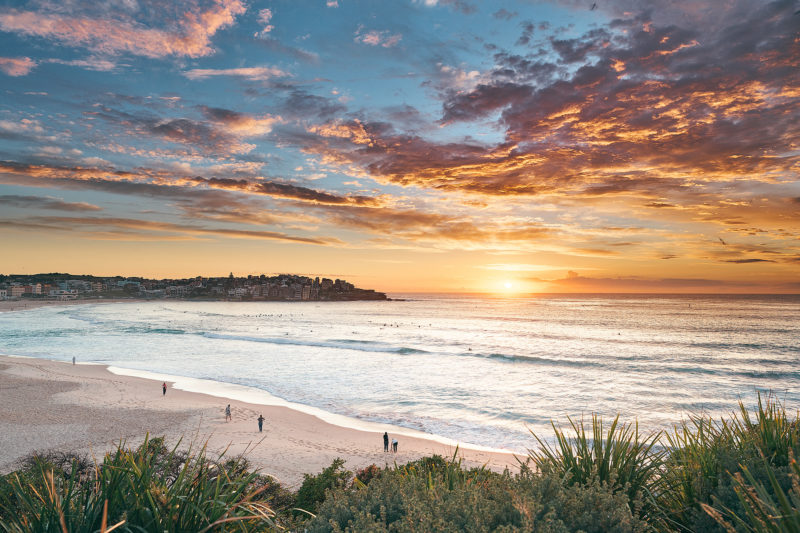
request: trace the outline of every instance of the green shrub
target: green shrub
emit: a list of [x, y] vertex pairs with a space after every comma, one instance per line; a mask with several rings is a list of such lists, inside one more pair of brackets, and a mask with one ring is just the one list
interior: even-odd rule
[[510, 476], [493, 473], [482, 469], [463, 470], [458, 463], [450, 463], [439, 457], [433, 457], [385, 470], [367, 484], [354, 485], [333, 490], [319, 507], [316, 516], [305, 525], [309, 532], [332, 531], [491, 531], [503, 524], [520, 522], [520, 516], [513, 506]]
[[518, 477], [519, 485], [515, 495], [517, 508], [524, 517], [522, 531], [603, 533], [608, 532], [626, 533], [643, 532], [652, 529], [648, 523], [640, 519], [630, 508], [637, 509], [641, 506], [640, 500], [630, 501], [625, 491], [615, 490], [615, 482], [608, 483], [593, 477], [581, 483], [571, 483], [553, 474], [533, 473], [524, 468]]
[[625, 493], [593, 478], [585, 484], [569, 484], [554, 474], [542, 475], [525, 468], [520, 475], [492, 472], [485, 469], [463, 469], [458, 462], [433, 457], [385, 470], [367, 485], [344, 487], [330, 491], [315, 516], [303, 526], [310, 532], [453, 532], [514, 532], [518, 531], [559, 532], [579, 531], [632, 533], [646, 531], [646, 524], [631, 513], [628, 499]]
[[325, 500], [326, 495], [326, 491], [336, 488], [347, 486], [352, 478], [352, 473], [343, 468], [344, 460], [340, 458], [336, 458], [329, 467], [325, 468], [320, 474], [316, 475], [304, 474], [304, 480], [296, 495], [296, 507], [301, 510], [308, 512], [314, 512], [320, 503]]

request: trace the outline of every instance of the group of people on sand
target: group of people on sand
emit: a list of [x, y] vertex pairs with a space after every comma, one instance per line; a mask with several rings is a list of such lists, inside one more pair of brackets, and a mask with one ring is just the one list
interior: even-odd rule
[[[389, 452], [389, 437], [387, 432], [385, 432], [383, 436], [384, 450], [384, 452]], [[396, 438], [393, 438], [391, 442], [392, 447], [392, 451], [393, 453], [397, 453], [398, 442]]]
[[[227, 404], [225, 411], [225, 418], [226, 422], [232, 421], [232, 416], [231, 405]], [[265, 419], [261, 413], [257, 419], [259, 432], [263, 432], [263, 424]], [[166, 382], [162, 382], [162, 396], [165, 396], [167, 391], [167, 386]]]

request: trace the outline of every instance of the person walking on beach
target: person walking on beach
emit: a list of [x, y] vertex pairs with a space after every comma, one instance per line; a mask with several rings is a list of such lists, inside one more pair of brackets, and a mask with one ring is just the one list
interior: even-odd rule
[[167, 390], [167, 386], [166, 382], [163, 382], [162, 385], [162, 396], [164, 396], [165, 395]]
[[76, 363], [76, 358], [74, 355], [72, 358], [72, 361], [73, 367]]
[[388, 434], [386, 431], [383, 436], [384, 450], [384, 452], [388, 452], [389, 450], [389, 439]]
[[392, 445], [393, 453], [397, 453], [398, 442], [397, 439], [392, 439]]
[[257, 420], [258, 420], [258, 424], [259, 432], [262, 432], [263, 428], [263, 423], [265, 419], [264, 418], [262, 414], [260, 414]]
[[231, 409], [230, 405], [229, 403], [225, 409], [225, 412], [226, 422], [230, 420], [232, 420]]

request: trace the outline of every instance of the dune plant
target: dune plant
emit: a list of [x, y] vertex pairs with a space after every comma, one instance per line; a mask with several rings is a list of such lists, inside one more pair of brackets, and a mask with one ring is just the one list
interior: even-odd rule
[[[569, 484], [587, 484], [593, 481], [609, 484], [615, 491], [625, 491], [631, 503], [631, 510], [643, 517], [651, 515], [658, 509], [654, 499], [661, 493], [661, 469], [667, 452], [658, 447], [661, 431], [642, 436], [637, 424], [620, 424], [618, 414], [606, 430], [601, 416], [593, 414], [589, 434], [582, 418], [579, 423], [568, 417], [573, 436], [552, 423], [556, 440], [553, 446], [531, 431], [539, 446], [538, 450], [529, 450], [529, 457], [535, 467], [543, 473], [559, 475]], [[640, 509], [632, 508], [637, 501], [644, 502]]]
[[78, 463], [74, 463], [69, 475], [45, 462], [39, 462], [33, 471], [23, 476], [15, 474], [4, 477], [0, 501], [0, 530], [12, 532], [33, 531], [86, 532], [119, 530], [165, 532], [194, 531], [198, 532], [218, 529], [248, 531], [267, 531], [279, 529], [273, 511], [259, 496], [264, 487], [252, 490], [258, 475], [239, 468], [239, 460], [210, 460], [203, 445], [197, 452], [178, 453], [176, 448], [166, 452], [161, 444], [148, 439], [137, 450], [129, 450], [121, 443], [114, 452], [106, 455], [89, 476], [78, 475]]
[[756, 406], [752, 413], [741, 400], [737, 409], [730, 417], [715, 421], [707, 417], [696, 416], [675, 426], [672, 432], [666, 434], [669, 454], [664, 470], [665, 488], [660, 502], [670, 529], [682, 531], [725, 531], [716, 514], [726, 509], [732, 514], [744, 513], [738, 493], [742, 485], [737, 481], [745, 472], [767, 490], [772, 486], [770, 476], [774, 477], [780, 485], [789, 486], [788, 469], [790, 454], [800, 451], [797, 419], [790, 420], [783, 405], [772, 396], [758, 393]]
[[717, 491], [721, 476], [725, 476], [725, 467], [735, 466], [738, 456], [736, 440], [728, 422], [723, 419], [718, 423], [704, 416], [692, 416], [675, 426], [671, 432], [665, 433], [664, 438], [669, 451], [664, 470], [664, 480], [665, 490], [661, 493], [660, 503], [667, 524], [660, 529], [668, 531], [673, 530], [691, 531], [701, 525], [707, 529], [715, 527], [701, 507], [701, 503], [710, 501], [711, 494]]
[[779, 481], [778, 467], [771, 465], [765, 457], [764, 465], [768, 480], [768, 484], [763, 483], [755, 477], [747, 466], [742, 466], [742, 472], [734, 474], [734, 487], [743, 511], [738, 514], [727, 507], [721, 511], [707, 504], [702, 504], [705, 511], [730, 533], [739, 530], [757, 533], [800, 533], [800, 469], [790, 449], [789, 454], [789, 475], [791, 482], [791, 487], [787, 494]]
[[762, 456], [773, 466], [788, 466], [790, 451], [797, 450], [800, 439], [800, 428], [797, 423], [797, 415], [794, 421], [790, 421], [784, 405], [771, 394], [763, 395], [759, 392], [757, 396], [757, 405], [752, 417], [748, 409], [740, 399], [739, 404], [739, 413], [732, 418], [731, 429], [738, 442], [739, 447]]

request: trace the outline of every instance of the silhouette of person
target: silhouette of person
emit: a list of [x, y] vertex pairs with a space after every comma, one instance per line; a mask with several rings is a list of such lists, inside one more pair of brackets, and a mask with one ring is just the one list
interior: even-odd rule
[[262, 432], [263, 428], [263, 423], [265, 419], [264, 419], [263, 415], [260, 414], [257, 420], [258, 420], [258, 424], [259, 432]]
[[393, 439], [392, 442], [393, 453], [397, 453], [398, 442], [397, 439]]
[[225, 412], [226, 422], [233, 419], [232, 418], [232, 417], [230, 404], [228, 404], [225, 409]]
[[162, 384], [162, 395], [164, 395], [166, 394], [167, 386], [166, 382], [165, 382], [163, 383]]
[[388, 434], [386, 431], [383, 436], [384, 450], [384, 452], [388, 452], [389, 450], [389, 439]]

